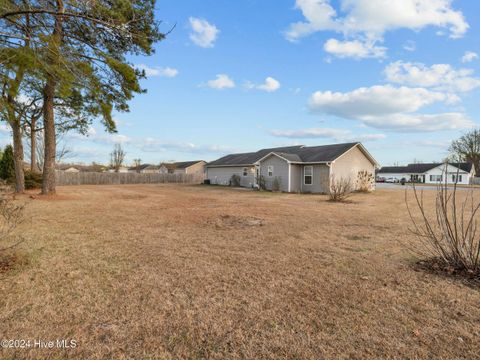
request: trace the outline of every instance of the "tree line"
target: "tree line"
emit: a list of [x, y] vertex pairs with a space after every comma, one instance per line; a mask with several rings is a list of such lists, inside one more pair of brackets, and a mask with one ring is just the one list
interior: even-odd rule
[[[37, 148], [37, 134], [41, 131], [43, 138], [42, 194], [55, 193], [55, 177], [56, 139], [58, 134], [73, 130], [85, 134], [94, 119], [100, 119], [107, 132], [116, 132], [116, 125], [111, 113], [129, 111], [128, 101], [136, 94], [145, 92], [138, 81], [145, 77], [145, 72], [134, 68], [126, 57], [130, 55], [151, 55], [154, 51], [154, 44], [166, 36], [159, 31], [159, 23], [155, 21], [155, 0], [0, 0], [0, 119], [7, 123], [12, 132], [15, 181], [15, 191], [21, 193], [25, 187], [23, 138], [28, 137], [31, 149]], [[38, 167], [35, 156], [31, 156], [31, 167], [33, 171]]]

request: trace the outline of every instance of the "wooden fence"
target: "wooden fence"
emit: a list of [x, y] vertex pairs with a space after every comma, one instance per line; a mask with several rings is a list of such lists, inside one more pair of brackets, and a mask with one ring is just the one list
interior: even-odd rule
[[480, 177], [472, 177], [471, 180], [471, 184], [476, 185], [480, 185]]
[[198, 184], [202, 183], [204, 179], [204, 174], [171, 174], [149, 173], [120, 173], [98, 172], [83, 172], [73, 173], [61, 171], [56, 171], [56, 177], [57, 185], [106, 185], [129, 184], [146, 184], [169, 183]]

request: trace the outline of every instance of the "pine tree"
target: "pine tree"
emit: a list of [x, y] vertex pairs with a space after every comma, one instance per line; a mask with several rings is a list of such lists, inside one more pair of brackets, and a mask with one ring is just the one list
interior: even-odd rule
[[3, 155], [0, 161], [0, 178], [7, 181], [9, 183], [14, 183], [15, 179], [15, 168], [14, 161], [13, 148], [11, 145], [7, 145], [4, 150]]
[[[12, 66], [16, 70], [21, 62], [18, 54], [23, 52], [18, 44], [28, 43], [28, 58], [25, 62], [32, 75], [43, 82], [43, 123], [45, 135], [45, 152], [42, 193], [47, 194], [55, 191], [55, 142], [57, 118], [69, 118], [77, 120], [72, 128], [83, 127], [97, 117], [101, 117], [107, 131], [116, 132], [116, 126], [112, 116], [112, 111], [129, 111], [128, 102], [135, 94], [144, 92], [138, 81], [145, 76], [144, 72], [136, 69], [126, 59], [127, 54], [140, 55], [151, 55], [154, 51], [153, 44], [165, 36], [158, 31], [158, 26], [154, 19], [155, 0], [100, 0], [94, 1], [72, 0], [56, 0], [52, 1], [34, 0], [20, 2], [12, 0], [0, 0], [0, 61], [10, 61], [9, 53], [16, 53]], [[15, 30], [26, 27], [31, 30], [27, 34]]]

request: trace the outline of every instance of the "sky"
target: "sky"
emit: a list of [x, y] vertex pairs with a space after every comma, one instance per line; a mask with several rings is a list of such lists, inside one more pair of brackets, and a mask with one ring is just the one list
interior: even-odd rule
[[[128, 164], [138, 157], [145, 163], [157, 164], [164, 161], [213, 160], [229, 153], [255, 151], [259, 149], [293, 144], [316, 145], [361, 141], [381, 165], [404, 164], [414, 161], [440, 161], [446, 156], [449, 142], [478, 125], [480, 96], [480, 25], [480, 2], [466, 0], [157, 0], [156, 13], [162, 32], [172, 30], [164, 41], [157, 44], [151, 57], [130, 57], [129, 62], [146, 71], [147, 79], [141, 81], [148, 93], [138, 95], [130, 102], [130, 113], [115, 113], [118, 134], [107, 134], [99, 122], [94, 122], [86, 137], [75, 133], [66, 134], [63, 139], [74, 155], [64, 161], [89, 163], [93, 161], [107, 163], [114, 144], [122, 143]], [[9, 135], [3, 130], [2, 143], [9, 141]]]

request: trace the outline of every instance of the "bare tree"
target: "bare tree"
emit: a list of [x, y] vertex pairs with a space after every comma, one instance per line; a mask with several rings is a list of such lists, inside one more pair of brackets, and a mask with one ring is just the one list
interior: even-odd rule
[[122, 144], [115, 144], [114, 149], [110, 155], [111, 155], [111, 162], [110, 160], [111, 167], [116, 171], [114, 172], [119, 172], [119, 170], [123, 163], [126, 154], [121, 145]]
[[460, 137], [459, 139], [452, 141], [449, 150], [453, 161], [460, 161], [469, 162], [474, 164], [476, 173], [480, 175], [480, 129], [475, 129]]
[[[44, 132], [41, 130], [35, 132], [35, 141], [27, 143], [26, 152], [27, 156], [31, 158], [36, 158], [35, 162], [37, 167], [35, 171], [41, 171], [43, 168], [44, 155], [45, 147], [45, 141]], [[58, 163], [63, 161], [75, 155], [71, 148], [69, 148], [65, 141], [62, 132], [56, 136], [56, 162]], [[32, 144], [35, 146], [32, 152]]]

